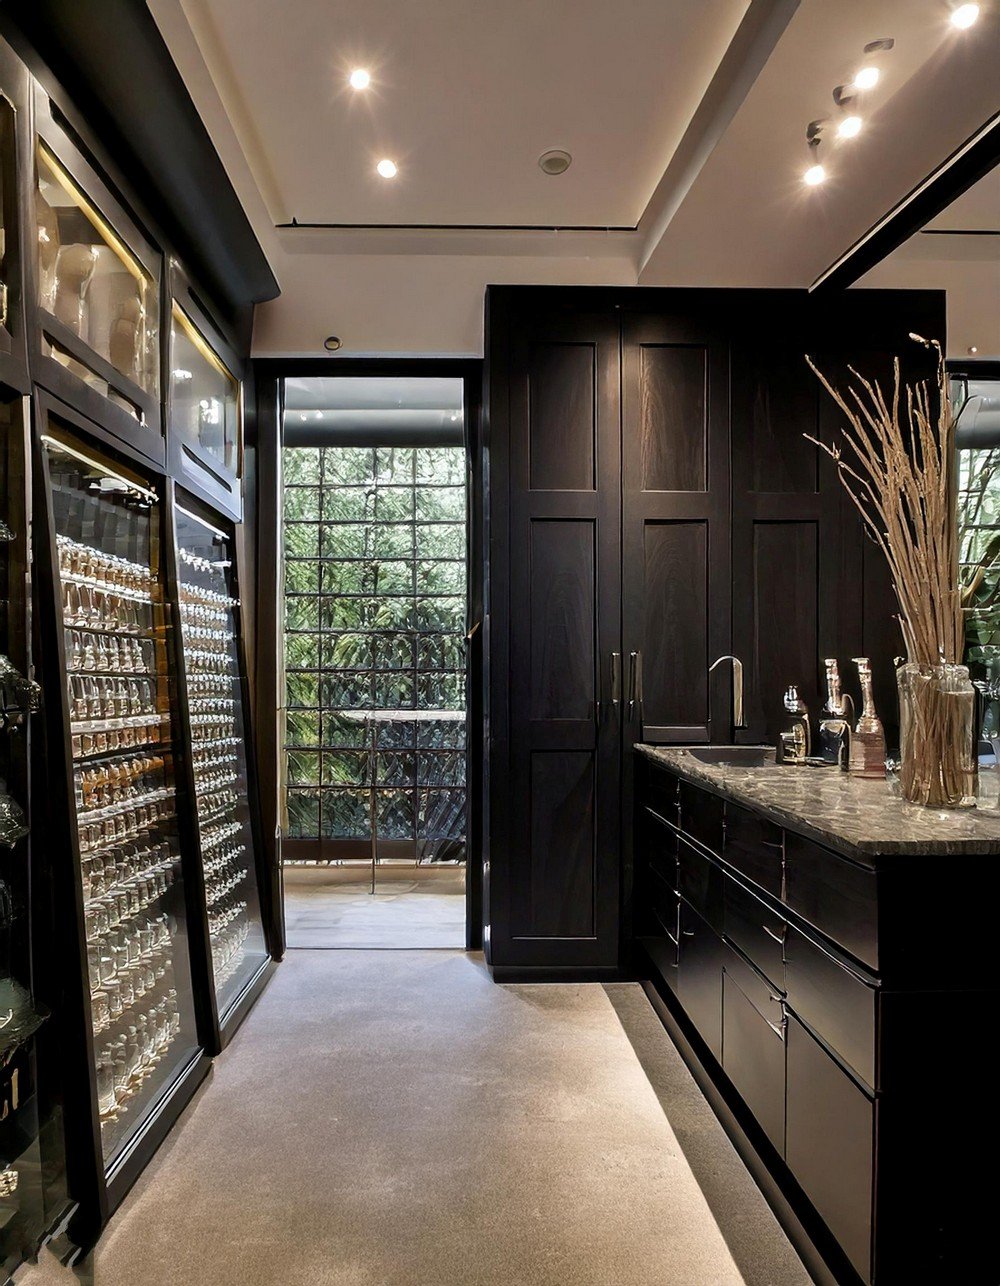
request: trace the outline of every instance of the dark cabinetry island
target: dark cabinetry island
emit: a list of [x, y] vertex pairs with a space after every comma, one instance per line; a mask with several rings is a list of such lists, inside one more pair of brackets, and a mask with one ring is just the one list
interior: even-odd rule
[[971, 813], [944, 814], [905, 806], [880, 782], [859, 782], [834, 771], [707, 764], [688, 751], [641, 746], [637, 754], [635, 936], [659, 1011], [755, 1160], [837, 1281], [988, 1283], [997, 1279], [988, 1230], [993, 1186], [983, 1181], [995, 1136], [989, 1108], [992, 1086], [982, 1041], [998, 996], [990, 961], [1000, 839], [1000, 817]]

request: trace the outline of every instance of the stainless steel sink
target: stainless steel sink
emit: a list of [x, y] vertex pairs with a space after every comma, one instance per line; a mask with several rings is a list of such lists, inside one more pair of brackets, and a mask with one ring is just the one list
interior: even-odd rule
[[687, 747], [688, 753], [693, 757], [703, 763], [735, 767], [757, 767], [775, 763], [775, 749], [771, 746], [708, 746], [704, 747]]

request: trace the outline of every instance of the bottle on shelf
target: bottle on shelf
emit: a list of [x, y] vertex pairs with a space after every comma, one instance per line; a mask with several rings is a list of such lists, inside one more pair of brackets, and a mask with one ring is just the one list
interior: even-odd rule
[[850, 746], [849, 770], [852, 775], [868, 778], [885, 778], [886, 745], [883, 726], [876, 713], [874, 702], [871, 667], [867, 657], [854, 658], [854, 664], [858, 667], [863, 703], [863, 709], [855, 727]]

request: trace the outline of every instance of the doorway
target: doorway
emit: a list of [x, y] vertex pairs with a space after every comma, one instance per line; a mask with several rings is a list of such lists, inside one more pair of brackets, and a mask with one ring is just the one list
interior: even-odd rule
[[281, 743], [283, 864], [286, 928], [289, 947], [464, 947], [466, 943], [466, 856], [468, 841], [469, 458], [466, 445], [466, 390], [462, 377], [430, 375], [347, 375], [285, 378], [282, 416], [283, 686]]

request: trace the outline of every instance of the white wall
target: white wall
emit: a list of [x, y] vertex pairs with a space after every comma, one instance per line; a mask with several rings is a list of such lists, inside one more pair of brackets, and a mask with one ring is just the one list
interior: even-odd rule
[[968, 358], [970, 347], [977, 347], [976, 358], [1000, 359], [1000, 260], [938, 260], [906, 257], [906, 246], [902, 248], [867, 274], [856, 284], [860, 287], [883, 288], [938, 288], [947, 291], [947, 355], [951, 358]]
[[336, 334], [343, 340], [342, 354], [483, 355], [484, 290], [488, 284], [520, 284], [635, 285], [637, 272], [631, 258], [544, 258], [514, 256], [306, 254], [284, 254], [274, 266], [283, 291], [279, 298], [256, 308], [253, 355], [324, 355], [323, 342], [328, 335]]

